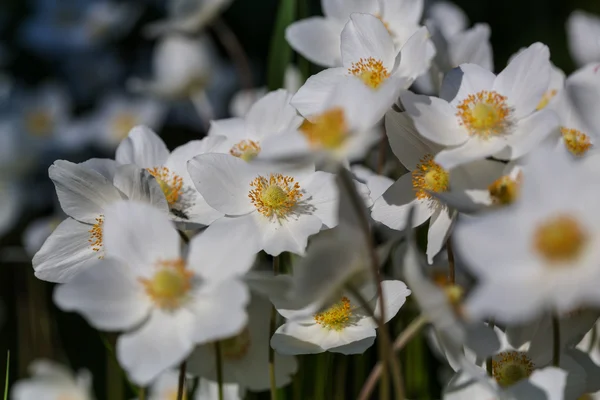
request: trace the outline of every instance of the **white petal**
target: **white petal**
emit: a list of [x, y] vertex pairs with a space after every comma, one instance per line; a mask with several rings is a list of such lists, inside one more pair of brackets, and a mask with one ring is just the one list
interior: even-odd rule
[[141, 276], [146, 276], [151, 273], [153, 266], [159, 261], [180, 259], [180, 238], [174, 226], [169, 220], [167, 215], [147, 204], [131, 201], [122, 201], [114, 204], [107, 208], [105, 215], [103, 234], [103, 241], [106, 254], [124, 261]]
[[429, 200], [419, 200], [415, 198], [415, 193], [412, 182], [412, 175], [409, 173], [404, 175], [397, 181], [381, 196], [376, 200], [371, 212], [371, 217], [375, 220], [395, 230], [404, 230], [406, 224], [410, 209], [415, 207], [415, 214], [413, 222], [415, 228], [425, 222], [432, 214], [434, 210], [430, 204]]
[[559, 125], [559, 121], [555, 113], [548, 109], [544, 109], [539, 111], [520, 121], [516, 130], [511, 136], [508, 141], [508, 145], [510, 149], [509, 159], [517, 159], [527, 154], [536, 148], [547, 138], [557, 130]]
[[269, 136], [299, 127], [302, 122], [302, 118], [298, 116], [296, 110], [290, 105], [291, 95], [286, 91], [281, 89], [268, 94], [254, 104], [246, 116], [246, 122], [256, 134], [257, 139], [262, 140]]
[[468, 25], [468, 19], [464, 11], [454, 4], [446, 1], [440, 1], [432, 4], [427, 10], [426, 17], [434, 22], [437, 28], [439, 28], [442, 32], [443, 36], [449, 38], [465, 30]]
[[118, 146], [116, 153], [116, 161], [122, 164], [134, 164], [144, 168], [152, 168], [164, 165], [169, 155], [169, 151], [160, 137], [150, 129], [144, 126], [137, 126], [131, 130], [128, 137]]
[[427, 249], [427, 258], [429, 263], [431, 264], [435, 255], [437, 255], [444, 245], [449, 235], [449, 233], [453, 220], [452, 213], [445, 207], [439, 209], [431, 218], [428, 232]]
[[600, 20], [597, 16], [580, 10], [576, 10], [568, 18], [566, 26], [569, 49], [574, 60], [580, 67], [589, 63], [600, 61], [600, 44], [598, 40], [600, 36]]
[[490, 27], [486, 24], [476, 24], [472, 28], [458, 34], [450, 39], [448, 44], [449, 48], [448, 51], [452, 68], [467, 63], [479, 65], [488, 70], [493, 71], [494, 66], [493, 61], [493, 54], [490, 42]]
[[323, 224], [330, 228], [336, 227], [338, 220], [337, 214], [338, 206], [338, 191], [335, 182], [335, 175], [325, 172], [317, 171], [309, 178], [300, 183], [301, 188], [305, 189], [308, 194], [307, 204], [310, 204], [311, 213], [319, 218]]
[[251, 214], [239, 217], [224, 217], [217, 220], [201, 233], [194, 237], [190, 243], [188, 259], [189, 267], [197, 272], [203, 278], [216, 281], [228, 279], [232, 276], [244, 274], [250, 269], [260, 248], [257, 227]]
[[404, 24], [410, 22], [417, 23], [421, 20], [424, 6], [424, 0], [383, 0], [380, 2], [381, 6], [381, 13], [386, 21], [390, 21], [390, 23], [395, 20], [400, 21]]
[[285, 355], [317, 354], [326, 351], [315, 342], [324, 335], [323, 330], [320, 326], [316, 324], [309, 326], [303, 326], [292, 323], [287, 323], [278, 328], [271, 339], [270, 345], [277, 353]]
[[418, 134], [413, 122], [410, 118], [407, 113], [401, 113], [391, 110], [385, 115], [385, 130], [392, 150], [398, 159], [407, 169], [411, 171], [415, 169], [425, 155], [430, 154], [434, 154], [438, 152], [438, 146], [430, 144]]
[[330, 18], [345, 22], [352, 13], [357, 13], [376, 14], [379, 10], [379, 5], [375, 2], [368, 0], [322, 0], [322, 7], [324, 15]]
[[340, 30], [336, 24], [321, 17], [314, 17], [295, 22], [288, 27], [285, 34], [286, 39], [292, 48], [306, 58], [315, 64], [326, 67], [333, 67], [341, 64], [341, 59], [340, 48], [341, 44], [340, 35]]
[[252, 214], [259, 228], [261, 236], [261, 248], [267, 253], [275, 257], [285, 251], [301, 255], [305, 253], [308, 237], [320, 231], [322, 226], [321, 220], [317, 217], [308, 213], [300, 213], [290, 216], [285, 220], [280, 221], [274, 220], [270, 220], [261, 214], [257, 213]]
[[349, 325], [339, 332], [329, 331], [328, 334], [320, 344], [325, 350], [332, 352], [344, 354], [361, 354], [373, 345], [376, 335], [375, 329], [369, 326], [353, 325]]
[[486, 139], [472, 138], [462, 145], [455, 148], [444, 150], [437, 154], [434, 161], [447, 170], [449, 170], [459, 165], [471, 162], [476, 160], [480, 160], [493, 155], [497, 153], [506, 147], [507, 142], [501, 138], [498, 139], [494, 138]]
[[430, 39], [430, 35], [426, 27], [422, 27], [410, 37], [401, 49], [400, 58], [400, 63], [394, 74], [408, 78], [411, 83], [418, 77], [428, 71], [432, 60], [435, 54], [435, 49]]
[[255, 209], [248, 197], [249, 192], [251, 188], [250, 184], [257, 175], [246, 161], [227, 154], [204, 154], [193, 158], [188, 163], [188, 170], [197, 190], [201, 193], [208, 204], [215, 209], [225, 214], [234, 215], [240, 215], [245, 214]]
[[68, 282], [72, 277], [76, 275], [86, 262], [98, 258], [98, 253], [92, 250], [89, 240], [91, 226], [86, 224], [81, 223], [71, 218], [66, 218], [54, 231], [48, 238], [42, 247], [35, 255], [32, 262], [36, 277], [42, 280], [61, 283]]
[[254, 132], [249, 132], [243, 118], [230, 118], [211, 121], [208, 136], [222, 136], [227, 138], [229, 143], [230, 142], [236, 143], [242, 140], [253, 137]]
[[469, 137], [466, 131], [459, 126], [456, 111], [450, 104], [440, 98], [418, 95], [416, 95], [408, 91], [403, 91], [400, 96], [402, 103], [413, 121], [415, 126], [419, 133], [429, 140], [439, 144], [448, 146], [459, 145], [465, 142]]
[[[411, 293], [404, 282], [396, 280], [383, 280], [381, 284], [384, 297], [385, 306], [384, 310], [385, 322], [386, 323], [396, 316], [400, 309], [405, 303], [406, 299]], [[376, 302], [375, 315], [380, 316], [381, 304], [376, 296], [377, 301]], [[371, 320], [374, 323], [373, 328], [377, 325]]]
[[90, 169], [62, 160], [57, 160], [49, 169], [49, 176], [53, 180], [60, 203], [63, 210], [68, 215], [80, 221], [88, 223], [94, 224], [97, 217], [102, 214], [105, 207], [109, 204], [123, 198], [122, 194], [102, 175]]
[[297, 109], [300, 114], [306, 118], [317, 115], [325, 111], [325, 104], [332, 94], [337, 85], [349, 78], [346, 74], [346, 69], [342, 68], [331, 68], [320, 72], [318, 74], [311, 76], [292, 98], [291, 104]]
[[453, 106], [457, 105], [469, 96], [485, 90], [492, 90], [496, 76], [488, 70], [476, 64], [464, 64], [448, 72], [445, 77], [440, 92], [440, 97], [450, 102]]
[[396, 55], [394, 43], [389, 33], [381, 20], [373, 15], [353, 13], [343, 30], [341, 34], [341, 44], [342, 60], [344, 68], [352, 68], [353, 63], [357, 63], [361, 60], [367, 60], [371, 58], [382, 62], [384, 67], [389, 71], [393, 68]]
[[111, 331], [129, 329], [137, 325], [147, 317], [151, 304], [144, 292], [143, 287], [124, 263], [108, 258], [91, 262], [67, 283], [57, 287], [54, 293], [54, 301], [63, 311], [76, 311], [80, 313], [97, 329]]
[[549, 83], [552, 70], [551, 64], [549, 60], [550, 54], [548, 47], [540, 43], [535, 43], [515, 57], [499, 75], [494, 83], [494, 90], [507, 97], [509, 104], [515, 108], [514, 115], [515, 118], [522, 118], [528, 115], [535, 110], [547, 89]]
[[119, 166], [116, 170], [113, 183], [115, 187], [121, 191], [130, 200], [144, 202], [148, 203], [154, 207], [167, 213], [169, 209], [167, 201], [161, 188], [154, 177], [146, 170], [132, 164]]
[[119, 362], [127, 373], [131, 381], [140, 385], [147, 385], [159, 376], [163, 371], [177, 366], [190, 354], [194, 346], [192, 338], [195, 330], [203, 328], [203, 321], [197, 321], [195, 315], [185, 309], [174, 313], [166, 313], [156, 310], [151, 313], [149, 318], [140, 328], [135, 331], [121, 335], [118, 340], [116, 352]]

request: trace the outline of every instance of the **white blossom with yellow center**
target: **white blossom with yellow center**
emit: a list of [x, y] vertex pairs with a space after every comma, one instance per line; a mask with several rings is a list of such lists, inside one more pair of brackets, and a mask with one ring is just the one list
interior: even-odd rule
[[[345, 292], [323, 309], [319, 304], [312, 304], [302, 310], [294, 310], [278, 309], [279, 313], [287, 319], [286, 323], [279, 327], [271, 340], [271, 345], [278, 353], [291, 355], [320, 353], [327, 351], [348, 354], [361, 354], [375, 342], [377, 324], [366, 309], [362, 306], [360, 300]], [[395, 316], [411, 292], [402, 281], [382, 281], [385, 305], [385, 323]], [[371, 307], [375, 307], [378, 314], [381, 306], [377, 298], [376, 291], [372, 284], [368, 283], [358, 290]]]
[[[186, 258], [183, 257], [180, 236], [166, 214], [147, 204], [131, 200], [117, 202], [109, 206], [104, 213], [104, 245], [108, 256], [76, 275], [71, 281], [58, 287], [53, 298], [60, 309], [80, 312], [95, 328], [107, 331], [126, 331], [119, 337], [116, 347], [117, 358], [131, 380], [140, 385], [147, 385], [167, 369], [175, 367], [188, 357], [195, 345], [225, 339], [238, 333], [247, 323], [246, 306], [249, 300], [248, 289], [220, 265], [212, 264], [208, 253], [212, 251], [211, 244], [194, 239], [190, 243]], [[205, 321], [218, 318], [219, 324], [208, 326]], [[157, 340], [161, 342], [160, 351], [156, 351]]]
[[[600, 273], [596, 261], [600, 254], [600, 220], [594, 211], [599, 190], [592, 183], [598, 179], [600, 171], [587, 167], [565, 150], [555, 151], [550, 147], [546, 146], [533, 153], [523, 168], [523, 176], [517, 200], [513, 203], [478, 216], [460, 220], [454, 234], [454, 243], [469, 268], [478, 279], [478, 285], [468, 299], [466, 311], [475, 316], [493, 316], [499, 321], [521, 321], [547, 309], [554, 309], [560, 312], [567, 312], [583, 305], [598, 306], [600, 302], [596, 287], [600, 282]], [[505, 296], [508, 291], [512, 296]]]
[[[225, 215], [210, 225], [203, 235], [208, 238], [214, 237], [215, 241], [223, 240], [223, 248], [234, 246], [238, 252], [263, 250], [272, 255], [277, 255], [284, 251], [288, 251], [298, 254], [304, 254], [308, 237], [322, 230], [335, 227], [338, 223], [337, 212], [337, 203], [338, 193], [333, 174], [314, 170], [314, 166], [310, 165], [300, 169], [288, 170], [275, 166], [266, 168], [261, 164], [255, 165], [228, 154], [204, 154], [194, 158], [188, 163], [189, 172], [198, 190], [210, 206]], [[361, 185], [362, 191], [368, 190]]]
[[549, 49], [541, 43], [535, 43], [512, 59], [505, 69], [497, 76], [484, 68], [474, 64], [463, 64], [449, 72], [444, 79], [440, 93], [440, 98], [417, 95], [407, 91], [401, 94], [401, 101], [419, 133], [429, 140], [440, 145], [449, 147], [436, 155], [435, 161], [444, 168], [450, 169], [458, 165], [493, 156], [504, 159], [516, 159], [525, 155], [538, 146], [546, 137], [550, 136], [558, 125], [558, 118], [552, 110], [547, 108], [536, 110], [549, 86], [552, 69], [549, 59]]

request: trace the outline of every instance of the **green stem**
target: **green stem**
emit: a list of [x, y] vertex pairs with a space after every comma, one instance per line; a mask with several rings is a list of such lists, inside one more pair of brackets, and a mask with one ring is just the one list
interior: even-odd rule
[[129, 380], [126, 373], [120, 366], [115, 354], [114, 349], [112, 345], [106, 335], [99, 331], [100, 338], [105, 348], [108, 352], [111, 357], [110, 357], [114, 363], [114, 364], [118, 366], [119, 371], [120, 371], [123, 378], [127, 383], [132, 392], [137, 396], [139, 395], [140, 388], [132, 384]]
[[8, 400], [8, 389], [9, 385], [10, 365], [10, 350], [8, 350], [7, 353], [6, 366], [5, 381], [4, 396], [4, 400]]
[[186, 361], [183, 361], [180, 367], [179, 374], [178, 385], [177, 400], [183, 400], [184, 398], [185, 385], [186, 365]]
[[[274, 350], [271, 345], [268, 348], [269, 371], [270, 381], [270, 390], [271, 400], [277, 400], [277, 392], [275, 364], [275, 355]], [[271, 313], [270, 325], [269, 334], [269, 342], [275, 332], [277, 323], [277, 312], [274, 306], [272, 306]], [[280, 256], [275, 256], [273, 259], [273, 271], [275, 276], [279, 274], [280, 270], [280, 263], [281, 261]]]
[[145, 388], [141, 387], [140, 386], [138, 399], [141, 400], [146, 400], [146, 392]]
[[223, 381], [223, 374], [222, 355], [220, 342], [216, 340], [215, 344], [216, 362], [216, 367], [218, 387], [218, 400], [224, 400]]
[[327, 386], [329, 374], [329, 360], [332, 355], [328, 351], [317, 356], [315, 372], [315, 379], [314, 394], [313, 398], [316, 400], [324, 400], [327, 398], [326, 393]]
[[339, 360], [336, 364], [337, 369], [336, 373], [337, 375], [337, 379], [335, 393], [335, 400], [345, 400], [346, 398], [347, 373], [348, 363], [348, 356], [342, 355]]
[[552, 365], [559, 368], [560, 362], [561, 343], [560, 336], [560, 323], [558, 315], [555, 313], [553, 313], [552, 318], [553, 343], [553, 352]]

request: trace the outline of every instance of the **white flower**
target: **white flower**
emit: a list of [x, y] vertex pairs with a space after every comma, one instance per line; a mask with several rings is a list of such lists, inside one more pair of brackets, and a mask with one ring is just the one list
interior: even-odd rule
[[547, 148], [543, 148], [531, 154], [531, 159], [524, 168], [524, 177], [518, 199], [511, 205], [474, 217], [464, 217], [459, 220], [454, 234], [456, 250], [478, 279], [478, 284], [467, 301], [466, 312], [473, 317], [494, 317], [500, 321], [523, 321], [549, 308], [560, 312], [568, 312], [584, 304], [597, 305], [600, 301], [596, 287], [600, 279], [600, 269], [597, 264], [600, 236], [600, 222], [593, 211], [598, 198], [598, 188], [592, 183], [598, 180], [597, 172], [574, 160], [566, 150], [554, 152]]
[[[196, 393], [195, 400], [213, 400], [219, 397], [219, 386], [217, 382], [212, 381], [202, 378], [200, 378], [198, 387]], [[223, 400], [243, 400], [243, 393], [241, 393], [241, 388], [237, 384], [227, 383], [223, 383]]]
[[58, 160], [49, 168], [49, 174], [55, 185], [58, 198], [63, 210], [69, 217], [59, 224], [33, 258], [33, 265], [36, 277], [43, 280], [54, 282], [66, 282], [78, 272], [86, 262], [103, 257], [105, 253], [103, 237], [105, 208], [113, 202], [128, 198], [145, 201], [167, 214], [168, 208], [165, 199], [159, 186], [149, 173], [127, 166], [118, 166], [116, 161], [93, 159], [80, 164], [74, 164], [67, 161]]
[[152, 98], [138, 98], [126, 96], [119, 94], [111, 94], [104, 98], [93, 115], [89, 117], [88, 123], [85, 129], [93, 130], [97, 137], [95, 138], [97, 143], [112, 150], [117, 147], [119, 143], [127, 137], [129, 133], [135, 126], [143, 125], [153, 130], [159, 129], [165, 116], [167, 110], [164, 104], [157, 100]]
[[582, 66], [594, 62], [600, 62], [600, 17], [580, 10], [575, 10], [569, 17], [566, 25], [569, 48], [572, 57], [578, 66]]
[[426, 28], [422, 27], [410, 37], [400, 50], [396, 50], [392, 38], [383, 23], [373, 15], [353, 13], [341, 34], [341, 44], [342, 66], [327, 69], [309, 78], [292, 100], [292, 104], [303, 116], [308, 118], [325, 111], [326, 101], [337, 85], [345, 81], [358, 79], [380, 96], [386, 99], [385, 108], [381, 111], [383, 115], [396, 99], [398, 91], [411, 85], [414, 80], [428, 69], [435, 52]]
[[28, 255], [32, 257], [40, 250], [44, 243], [52, 233], [64, 219], [64, 215], [53, 215], [51, 216], [37, 219], [28, 225], [22, 235], [23, 246]]
[[[160, 375], [152, 384], [149, 390], [148, 400], [176, 400], [178, 392], [179, 384], [178, 380], [179, 374], [179, 370], [168, 370]], [[212, 381], [202, 378], [199, 379], [198, 386], [192, 399], [195, 400], [214, 400], [218, 398], [219, 387], [217, 382]], [[223, 383], [224, 400], [242, 400], [241, 391], [238, 385], [229, 383]], [[192, 377], [188, 376], [186, 382], [186, 388], [187, 392], [184, 392], [184, 399], [189, 399], [188, 394], [191, 388]]]
[[497, 76], [482, 67], [472, 64], [465, 64], [447, 74], [441, 89], [440, 98], [415, 95], [409, 92], [402, 92], [401, 97], [402, 102], [420, 134], [432, 141], [441, 145], [454, 147], [441, 151], [434, 160], [446, 169], [450, 169], [454, 166], [494, 155], [504, 158], [515, 159], [528, 153], [550, 134], [557, 124], [557, 119], [553, 112], [545, 109], [535, 112], [536, 108], [548, 87], [551, 71], [548, 48], [542, 44], [536, 43], [520, 54]]
[[358, 180], [364, 183], [368, 188], [370, 192], [370, 198], [373, 203], [394, 183], [394, 180], [384, 175], [380, 175], [376, 173], [368, 168], [358, 164], [357, 165], [353, 165], [351, 170]]
[[[249, 321], [247, 326], [235, 336], [219, 341], [222, 357], [223, 381], [229, 384], [234, 383], [239, 385], [240, 389], [245, 389], [256, 392], [268, 390], [270, 386], [268, 350], [269, 346], [269, 336], [268, 332], [271, 315], [271, 302], [257, 295], [253, 295], [248, 308]], [[196, 348], [188, 360], [189, 371], [194, 374], [214, 381], [218, 378], [216, 372], [215, 347], [213, 342]], [[274, 362], [276, 375], [275, 379], [277, 387], [283, 387], [290, 384], [292, 375], [297, 371], [297, 365], [295, 357], [276, 354]]]
[[205, 259], [204, 255], [215, 250], [195, 240], [191, 241], [187, 259], [183, 258], [179, 235], [165, 214], [146, 204], [131, 201], [115, 203], [105, 212], [104, 241], [109, 257], [90, 263], [68, 283], [56, 288], [53, 301], [63, 310], [80, 312], [97, 329], [110, 331], [126, 330], [118, 339], [116, 348], [117, 358], [133, 382], [143, 385], [148, 384], [166, 370], [175, 367], [188, 357], [195, 345], [225, 338], [237, 333], [245, 326], [247, 318], [245, 307], [250, 297], [245, 286], [235, 279], [215, 281], [213, 277], [226, 274], [225, 269], [218, 270]]
[[282, 135], [281, 140], [286, 141], [286, 133], [293, 132], [301, 125], [303, 120], [290, 104], [291, 95], [286, 90], [278, 90], [269, 93], [252, 105], [245, 117], [241, 118], [233, 118], [222, 120], [212, 121], [209, 136], [218, 135], [226, 138], [222, 148], [231, 155], [250, 161], [260, 154], [261, 146], [274, 136]]
[[13, 400], [60, 400], [64, 399], [75, 400], [93, 400], [91, 375], [87, 370], [81, 370], [76, 377], [67, 369], [61, 365], [47, 360], [37, 360], [30, 365], [29, 370], [32, 377], [18, 381], [12, 386], [10, 397]]
[[430, 193], [466, 193], [472, 190], [484, 190], [487, 194], [487, 189], [501, 173], [504, 165], [495, 161], [481, 160], [447, 170], [434, 161], [437, 154], [442, 151], [440, 146], [428, 142], [419, 137], [406, 114], [390, 111], [386, 116], [386, 130], [392, 150], [409, 172], [401, 177], [376, 200], [372, 208], [371, 215], [373, 219], [393, 229], [404, 230], [410, 210], [414, 208], [413, 227], [419, 226], [430, 219], [427, 246], [427, 256], [429, 263], [433, 262], [433, 257], [441, 250], [445, 243], [454, 220], [455, 212]]
[[209, 206], [201, 195], [195, 188], [187, 169], [187, 162], [192, 158], [200, 154], [209, 153], [221, 148], [224, 138], [218, 136], [208, 137], [201, 140], [194, 140], [187, 143], [170, 152], [160, 137], [145, 126], [138, 126], [131, 130], [130, 134], [118, 147], [116, 153], [116, 161], [122, 164], [132, 164], [147, 170], [156, 179], [162, 190], [171, 211], [171, 219], [184, 224], [209, 225], [224, 214]]
[[378, 0], [357, 2], [355, 1], [321, 0], [321, 4], [325, 17], [311, 17], [291, 24], [286, 31], [286, 39], [293, 49], [317, 65], [329, 67], [340, 66], [342, 62], [339, 51], [340, 47], [340, 34], [352, 13], [364, 13], [373, 15], [380, 19], [392, 37], [398, 47], [403, 46], [418, 29], [423, 9], [423, 0]]
[[[327, 351], [345, 354], [355, 354], [362, 353], [373, 344], [376, 336], [377, 323], [361, 303], [359, 299], [347, 292], [343, 292], [337, 302], [324, 310], [320, 310], [320, 304], [312, 304], [301, 310], [294, 310], [278, 309], [279, 313], [288, 320], [278, 328], [271, 340], [271, 345], [279, 354], [313, 354]], [[386, 323], [394, 317], [404, 303], [410, 292], [402, 281], [381, 281], [385, 304], [384, 314]], [[368, 303], [378, 319], [381, 312], [381, 305], [378, 300], [376, 287], [375, 283], [370, 282], [358, 289], [361, 295]]]
[[210, 225], [203, 235], [218, 243], [222, 243], [224, 253], [232, 248], [252, 250], [256, 252], [263, 250], [274, 256], [286, 251], [298, 254], [304, 254], [308, 238], [322, 229], [332, 228], [337, 225], [337, 211], [338, 193], [334, 183], [334, 175], [324, 172], [315, 172], [314, 167], [289, 171], [277, 166], [253, 165], [233, 156], [224, 154], [205, 154], [193, 158], [188, 164], [188, 169], [196, 187], [209, 205], [225, 215]]
[[146, 33], [151, 36], [157, 36], [170, 31], [174, 31], [188, 33], [195, 33], [200, 31], [213, 20], [231, 4], [234, 0], [169, 0], [168, 5], [168, 11], [169, 15], [168, 19], [155, 22], [146, 27]]

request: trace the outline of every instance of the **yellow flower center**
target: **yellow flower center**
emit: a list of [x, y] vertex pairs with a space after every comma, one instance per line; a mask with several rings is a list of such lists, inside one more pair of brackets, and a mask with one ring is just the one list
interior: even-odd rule
[[121, 140], [126, 138], [131, 130], [133, 128], [138, 125], [138, 121], [137, 117], [133, 113], [127, 112], [120, 112], [112, 119], [111, 124], [111, 132], [115, 138]]
[[305, 120], [299, 129], [305, 136], [313, 148], [335, 149], [341, 146], [346, 139], [348, 134], [348, 127], [343, 108], [333, 108], [314, 118], [312, 122]]
[[349, 324], [352, 313], [352, 309], [350, 304], [350, 300], [346, 297], [342, 297], [340, 301], [321, 313], [314, 314], [314, 320], [323, 327], [330, 330], [341, 331]]
[[248, 196], [253, 204], [260, 213], [268, 217], [276, 216], [278, 218], [284, 218], [291, 213], [302, 196], [301, 190], [299, 184], [291, 177], [278, 174], [270, 174], [268, 178], [259, 176], [250, 183], [251, 189]]
[[351, 67], [348, 70], [349, 73], [359, 78], [368, 86], [374, 89], [378, 88], [390, 75], [387, 69], [383, 66], [383, 62], [381, 60], [377, 60], [372, 57], [365, 59], [361, 58], [358, 62], [352, 63]]
[[592, 145], [590, 141], [589, 136], [576, 129], [569, 129], [561, 126], [561, 133], [566, 147], [572, 154], [576, 156], [580, 156], [586, 153]]
[[544, 109], [549, 103], [556, 95], [558, 90], [554, 89], [546, 92], [543, 96], [536, 108], [537, 111]]
[[529, 377], [532, 373], [534, 368], [534, 364], [525, 353], [514, 351], [505, 351], [493, 357], [492, 364], [493, 376], [501, 387], [507, 387]]
[[103, 257], [100, 253], [103, 247], [103, 229], [104, 217], [105, 216], [101, 215], [96, 218], [96, 222], [89, 231], [90, 237], [88, 241], [92, 250], [99, 253], [98, 259]]
[[148, 168], [149, 173], [154, 177], [162, 190], [169, 205], [172, 206], [178, 201], [183, 192], [183, 179], [178, 175], [172, 172], [167, 167], [157, 167], [155, 168]]
[[243, 140], [233, 146], [230, 150], [230, 154], [234, 156], [242, 159], [246, 161], [250, 161], [256, 157], [260, 152], [261, 148], [258, 142], [250, 140]]
[[158, 270], [151, 279], [140, 278], [140, 281], [145, 287], [146, 294], [150, 297], [157, 307], [168, 310], [173, 310], [179, 307], [187, 297], [187, 295], [191, 288], [192, 283], [193, 273], [186, 269], [185, 262], [181, 259], [175, 259], [173, 260], [161, 261], [157, 263]]
[[470, 95], [457, 106], [458, 111], [456, 115], [459, 119], [459, 123], [467, 129], [470, 135], [479, 137], [484, 139], [505, 133], [511, 124], [510, 121], [511, 108], [507, 105], [507, 98], [494, 91], [483, 91]]
[[557, 262], [564, 262], [571, 261], [579, 256], [585, 246], [588, 238], [586, 233], [580, 223], [574, 217], [567, 215], [558, 215], [539, 225], [535, 231], [534, 242], [534, 246], [538, 253], [547, 261], [552, 263]]
[[521, 183], [521, 173], [519, 173], [517, 179], [514, 179], [507, 175], [501, 177], [492, 183], [488, 188], [489, 193], [493, 204], [502, 205], [512, 204], [518, 196]]
[[28, 112], [25, 117], [25, 122], [26, 128], [28, 132], [35, 136], [42, 137], [50, 135], [52, 132], [54, 124], [54, 120], [52, 115], [48, 112], [44, 110], [33, 110], [35, 111]]
[[426, 155], [412, 172], [412, 183], [418, 199], [428, 199], [432, 198], [428, 191], [435, 192], [446, 192], [449, 188], [449, 175], [447, 171], [433, 161], [433, 155]]
[[225, 359], [232, 360], [238, 360], [244, 358], [248, 352], [251, 344], [251, 339], [249, 331], [247, 327], [243, 331], [237, 335], [227, 339], [220, 341], [221, 349], [222, 354]]

